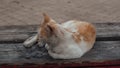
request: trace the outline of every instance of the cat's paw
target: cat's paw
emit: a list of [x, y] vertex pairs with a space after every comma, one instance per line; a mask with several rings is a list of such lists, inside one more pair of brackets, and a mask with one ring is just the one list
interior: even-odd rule
[[48, 51], [49, 49], [49, 47], [47, 43], [45, 46], [45, 47]]
[[24, 41], [23, 46], [29, 48], [33, 46], [33, 44], [28, 44], [26, 41], [25, 43]]
[[30, 47], [36, 43], [37, 43], [38, 34], [37, 36], [37, 34], [35, 35], [30, 37], [26, 40], [24, 41], [23, 45], [26, 47]]
[[36, 39], [35, 36], [31, 36], [33, 37], [30, 37], [26, 40], [24, 41], [23, 45], [26, 47], [30, 47], [35, 44], [33, 43], [36, 43]]
[[43, 41], [39, 41], [41, 42], [38, 42], [38, 46], [41, 47], [43, 47], [46, 43], [43, 42]]

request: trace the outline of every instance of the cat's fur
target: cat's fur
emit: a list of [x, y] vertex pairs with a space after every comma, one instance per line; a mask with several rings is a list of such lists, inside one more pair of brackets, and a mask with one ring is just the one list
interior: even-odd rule
[[44, 16], [44, 21], [45, 22], [41, 23], [38, 33], [34, 36], [30, 38], [24, 42], [24, 46], [29, 47], [33, 45], [37, 40], [39, 44], [39, 46], [44, 46], [42, 45], [46, 44], [45, 46], [48, 51], [49, 55], [54, 58], [57, 59], [68, 59], [79, 58], [84, 54], [90, 50], [93, 46], [95, 42], [96, 37], [96, 33], [95, 29], [93, 25], [87, 22], [74, 20], [71, 20], [61, 24], [56, 23], [55, 21], [45, 14], [43, 14]]

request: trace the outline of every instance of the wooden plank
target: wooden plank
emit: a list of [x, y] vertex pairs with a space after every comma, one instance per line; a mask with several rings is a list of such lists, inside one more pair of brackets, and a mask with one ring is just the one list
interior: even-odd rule
[[41, 48], [36, 45], [31, 48], [28, 49], [24, 48], [24, 46], [20, 43], [12, 44], [14, 43], [8, 44], [0, 44], [1, 49], [0, 52], [0, 64], [6, 63], [7, 65], [7, 63], [10, 64], [18, 64], [31, 63], [38, 64], [53, 63], [58, 63], [56, 64], [63, 63], [83, 63], [88, 62], [86, 63], [95, 62], [100, 62], [107, 61], [116, 60], [120, 60], [120, 42], [118, 41], [97, 41], [95, 44], [95, 45], [92, 50], [87, 53], [82, 57], [80, 59], [66, 60], [57, 60], [53, 59], [48, 55], [47, 50], [43, 47], [41, 47]]
[[[0, 43], [5, 42], [15, 42], [13, 43], [18, 42], [22, 42], [30, 36], [36, 34], [37, 32], [37, 30], [39, 26], [37, 25], [30, 25], [26, 26], [1, 26], [0, 29], [0, 35], [1, 39], [0, 37]], [[96, 27], [97, 35], [97, 41], [108, 41], [106, 40], [112, 41], [116, 41], [120, 40], [120, 27], [119, 29], [120, 25], [119, 23], [94, 23], [95, 27]]]
[[0, 29], [0, 35], [1, 39], [0, 37], [0, 43], [5, 43], [3, 42], [11, 43], [12, 42], [17, 43], [22, 42], [30, 36], [36, 34], [37, 32], [37, 28], [39, 28], [35, 25], [30, 25], [28, 26], [1, 26]]
[[[119, 36], [119, 32], [118, 31], [120, 31], [119, 29], [120, 29], [119, 27], [120, 27], [120, 23], [93, 23], [95, 26], [97, 31], [97, 35], [100, 35], [101, 38], [103, 36], [103, 37], [111, 37], [111, 36], [116, 36], [116, 35]], [[15, 25], [15, 26], [2, 26], [0, 27], [0, 33], [3, 33], [3, 32], [10, 32], [10, 33], [13, 33], [14, 32], [14, 33], [34, 33], [34, 32], [36, 33], [37, 32], [37, 29], [39, 27], [39, 25], [28, 25], [26, 26], [26, 25], [23, 25], [23, 26], [21, 25], [21, 26], [20, 25]], [[107, 31], [107, 32], [106, 32]], [[107, 34], [106, 34], [107, 33]]]
[[87, 53], [82, 57], [80, 59], [68, 60], [57, 60], [53, 59], [48, 55], [47, 50], [43, 47], [40, 48], [36, 45], [31, 48], [27, 48], [27, 50], [22, 44], [22, 42], [30, 36], [36, 34], [37, 32], [38, 25], [20, 26], [4, 26], [0, 27], [0, 64], [7, 63], [17, 64], [32, 63], [38, 64], [53, 63], [70, 63], [93, 62], [109, 61], [114, 60], [120, 60], [120, 41], [120, 24], [118, 23], [96, 23], [98, 24], [94, 23], [95, 27], [96, 25], [97, 33], [97, 42], [96, 42], [94, 47], [91, 51]]

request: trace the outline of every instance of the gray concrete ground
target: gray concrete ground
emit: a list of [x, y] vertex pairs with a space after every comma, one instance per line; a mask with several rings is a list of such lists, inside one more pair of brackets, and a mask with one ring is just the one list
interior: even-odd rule
[[7, 25], [32, 25], [39, 24], [42, 19], [42, 13], [45, 12], [49, 14], [49, 16], [50, 16], [54, 19], [59, 23], [64, 22], [68, 20], [74, 19], [87, 21], [90, 22], [98, 23], [105, 22], [113, 22], [117, 23], [120, 22], [120, 0], [0, 0], [0, 26]]

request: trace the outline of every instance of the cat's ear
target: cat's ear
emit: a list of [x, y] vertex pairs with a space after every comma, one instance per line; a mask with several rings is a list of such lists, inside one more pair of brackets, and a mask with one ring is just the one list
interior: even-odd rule
[[47, 24], [46, 28], [47, 32], [48, 32], [52, 34], [56, 31], [56, 27], [53, 23], [53, 25], [49, 24]]
[[51, 18], [45, 13], [43, 13], [43, 20], [41, 24], [40, 22], [40, 27], [44, 27], [46, 24], [50, 22]]
[[45, 24], [50, 22], [51, 18], [45, 13], [43, 13], [44, 21], [43, 23]]

